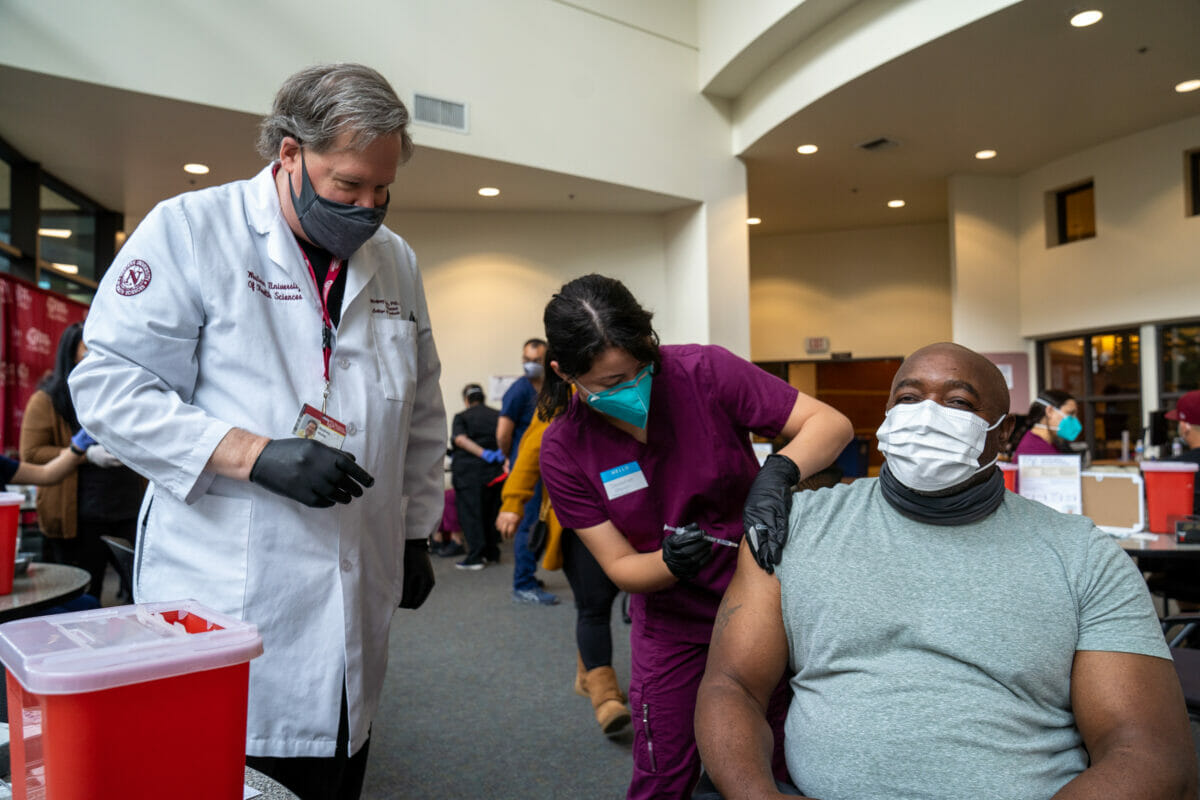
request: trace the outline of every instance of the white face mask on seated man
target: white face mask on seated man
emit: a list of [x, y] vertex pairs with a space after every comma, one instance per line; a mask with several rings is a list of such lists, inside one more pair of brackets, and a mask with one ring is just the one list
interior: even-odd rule
[[889, 470], [900, 483], [914, 490], [926, 492], [940, 491], [960, 484], [995, 463], [995, 457], [987, 464], [979, 466], [978, 459], [985, 449], [987, 434], [1001, 424], [1006, 414], [989, 426], [983, 418], [969, 411], [946, 407], [932, 400], [925, 400], [918, 403], [900, 403], [891, 408], [876, 433], [880, 450], [886, 457]]

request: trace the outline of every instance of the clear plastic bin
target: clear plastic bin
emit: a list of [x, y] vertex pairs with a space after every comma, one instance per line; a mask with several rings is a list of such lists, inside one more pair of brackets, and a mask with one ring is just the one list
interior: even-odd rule
[[262, 641], [256, 626], [220, 614], [189, 600], [115, 607], [19, 620], [0, 625], [0, 660], [8, 670], [8, 704], [13, 790], [15, 800], [42, 798], [53, 800], [235, 800], [242, 797], [249, 661], [262, 653]]

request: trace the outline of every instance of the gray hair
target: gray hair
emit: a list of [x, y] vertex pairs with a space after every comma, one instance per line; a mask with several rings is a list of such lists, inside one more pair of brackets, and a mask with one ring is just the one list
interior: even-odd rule
[[399, 135], [402, 143], [401, 161], [405, 162], [412, 156], [413, 144], [407, 131], [409, 112], [385, 78], [375, 70], [362, 65], [345, 63], [309, 67], [289, 77], [276, 94], [272, 111], [261, 123], [257, 147], [259, 153], [269, 161], [277, 158], [284, 137], [292, 137], [315, 152], [327, 152], [344, 131], [352, 132], [350, 146], [360, 151], [381, 136]]

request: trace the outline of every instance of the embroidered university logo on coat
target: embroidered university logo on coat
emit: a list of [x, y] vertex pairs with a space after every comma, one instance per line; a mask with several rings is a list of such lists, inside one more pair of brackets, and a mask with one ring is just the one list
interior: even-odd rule
[[147, 263], [139, 259], [135, 259], [126, 266], [118, 278], [115, 287], [118, 294], [125, 296], [131, 296], [139, 294], [147, 288], [151, 281], [151, 270]]

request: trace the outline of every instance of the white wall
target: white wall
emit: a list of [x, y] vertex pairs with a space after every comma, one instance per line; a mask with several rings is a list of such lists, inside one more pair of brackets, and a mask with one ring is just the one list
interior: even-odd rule
[[[767, 49], [761, 41], [763, 37], [774, 38], [773, 31], [779, 30], [787, 17], [817, 5], [830, 5], [830, 0], [743, 0], [737, 3], [726, 0], [697, 0], [697, 25], [699, 48], [699, 85], [724, 96], [736, 95], [739, 86], [745, 82], [747, 70], [758, 71], [763, 61], [774, 60], [778, 49], [787, 43], [777, 41], [769, 54], [757, 55], [756, 50]], [[854, 0], [833, 0], [837, 6], [845, 5]], [[729, 76], [729, 72], [736, 72], [737, 76]]]
[[622, 23], [689, 46], [695, 49], [697, 45], [697, 21], [696, 0], [654, 0], [650, 2], [643, 0], [551, 0], [566, 5], [577, 7]]
[[750, 284], [751, 322], [751, 352], [754, 360], [805, 359], [805, 338], [827, 335], [833, 351], [851, 351], [856, 358], [905, 355], [926, 344], [951, 339], [950, 274], [947, 225], [939, 223], [823, 233], [752, 237]]
[[[1183, 151], [1200, 147], [1200, 115], [1126, 137], [1068, 156], [1024, 175], [1019, 180], [1019, 238], [1021, 334], [1030, 337], [1200, 316], [1200, 217], [1185, 217]], [[1046, 246], [1044, 193], [1089, 178], [1095, 179], [1096, 237], [1050, 248]]]
[[1026, 347], [1020, 333], [1019, 280], [1017, 230], [1017, 179], [961, 175], [952, 177], [949, 181], [952, 328], [954, 341], [980, 352], [1020, 351]]
[[[724, 113], [697, 93], [697, 52], [694, 44], [674, 39], [694, 29], [694, 11], [685, 0], [669, 0], [666, 8], [640, 10], [629, 0], [591, 0], [572, 4], [550, 0], [424, 0], [417, 2], [366, 0], [347, 5], [318, 0], [208, 0], [202, 3], [131, 0], [4, 0], [0, 34], [0, 62], [24, 69], [257, 114], [265, 113], [282, 79], [307, 64], [340, 60], [362, 61], [379, 69], [406, 100], [416, 91], [470, 104], [469, 135], [422, 127], [420, 139], [423, 145], [703, 200], [703, 173], [712, 165], [732, 159]], [[689, 13], [668, 26], [669, 17], [683, 10]]]
[[[740, 154], [769, 131], [827, 93], [903, 54], [965, 25], [1013, 4], [1019, 0], [862, 0], [795, 44], [792, 49], [761, 72], [734, 104], [733, 129], [733, 151]], [[701, 14], [700, 31], [708, 31], [709, 21]], [[763, 1], [775, 11], [776, 2]]]
[[[656, 312], [654, 323], [665, 341], [680, 341], [665, 335], [674, 328], [665, 287], [664, 219], [658, 215], [473, 213], [405, 213], [388, 224], [414, 247], [422, 273], [436, 341], [443, 366], [442, 390], [450, 416], [462, 409], [461, 388], [470, 381], [485, 383], [492, 374], [519, 374], [521, 345], [530, 337], [544, 337], [542, 313], [552, 294], [569, 280], [592, 271], [617, 278], [624, 282], [644, 306]], [[488, 397], [488, 403], [498, 407], [500, 398]]]
[[[727, 103], [705, 99], [698, 91], [693, 0], [657, 0], [653, 5], [627, 0], [427, 0], [403, 3], [369, 0], [343, 7], [319, 0], [209, 0], [203, 3], [67, 0], [3, 0], [4, 16], [0, 29], [0, 62], [59, 76], [254, 113], [265, 113], [282, 79], [306, 64], [339, 60], [362, 61], [378, 68], [406, 100], [416, 91], [469, 104], [470, 131], [465, 135], [422, 125], [413, 135], [424, 146], [591, 178], [696, 200], [692, 224], [672, 231], [672, 281], [683, 291], [671, 293], [673, 323], [689, 341], [716, 340], [739, 353], [748, 353], [748, 248], [745, 221], [745, 168], [731, 153]], [[621, 240], [597, 240], [595, 253], [610, 262], [622, 260]], [[719, 290], [723, 306], [710, 308], [711, 289]], [[527, 231], [531, 238], [554, 235], [535, 227]], [[655, 279], [664, 280], [661, 258]]]

